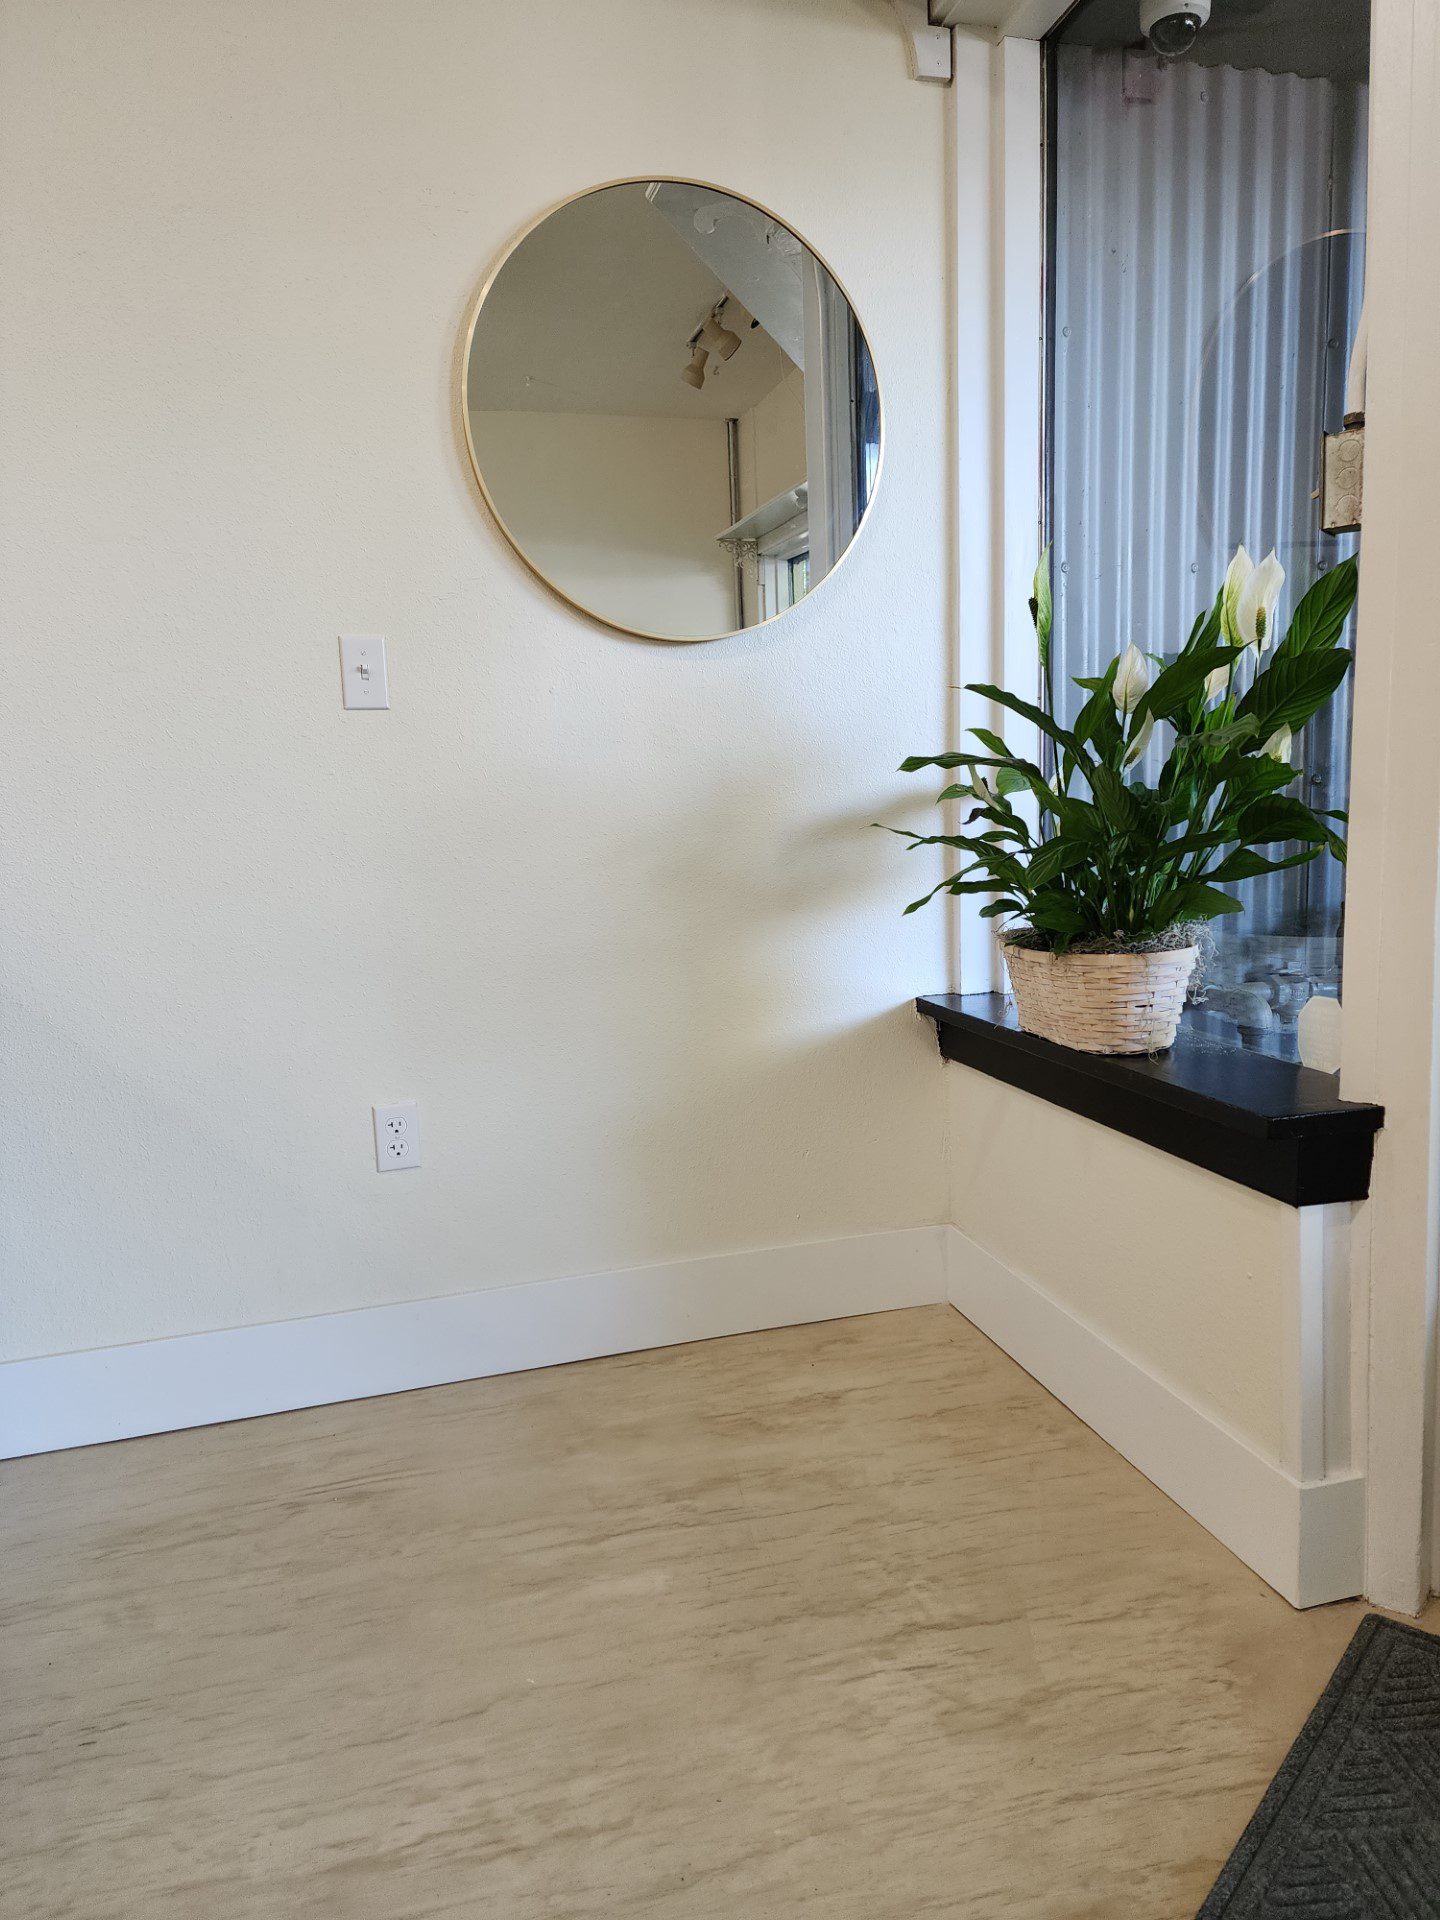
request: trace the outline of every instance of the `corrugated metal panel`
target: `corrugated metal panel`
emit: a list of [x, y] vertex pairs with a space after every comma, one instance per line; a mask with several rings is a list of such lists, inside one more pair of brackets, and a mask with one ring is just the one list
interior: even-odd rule
[[[1237, 543], [1258, 558], [1274, 544], [1288, 572], [1286, 605], [1355, 544], [1320, 533], [1317, 500], [1321, 431], [1338, 426], [1363, 265], [1365, 90], [1355, 85], [1220, 67], [1137, 65], [1134, 54], [1063, 46], [1058, 50], [1054, 341], [1053, 530], [1059, 657], [1063, 674], [1096, 673], [1129, 639], [1148, 652], [1173, 653], [1216, 588]], [[1277, 1010], [1335, 976], [1342, 873], [1330, 859], [1247, 885], [1247, 914], [1222, 924], [1225, 976], [1260, 980]], [[1348, 693], [1305, 739], [1307, 798], [1342, 806], [1348, 781]]]

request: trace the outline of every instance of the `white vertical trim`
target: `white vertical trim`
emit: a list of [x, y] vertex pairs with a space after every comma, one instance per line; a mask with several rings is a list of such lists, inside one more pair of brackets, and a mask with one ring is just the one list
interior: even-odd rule
[[1430, 1583], [1437, 1284], [1440, 1262], [1440, 1022], [1437, 1018], [1437, 937], [1440, 931], [1440, 677], [1435, 670], [1436, 623], [1432, 561], [1435, 423], [1440, 419], [1440, 358], [1435, 351], [1435, 314], [1440, 308], [1440, 226], [1434, 219], [1434, 185], [1440, 177], [1440, 20], [1433, 0], [1375, 0], [1372, 25], [1367, 303], [1369, 355], [1365, 514], [1358, 621], [1344, 1004], [1344, 1089], [1349, 1097], [1382, 1101], [1388, 1118], [1377, 1147], [1366, 1231], [1357, 1238], [1356, 1300], [1369, 1307], [1367, 1594], [1378, 1603], [1406, 1611], [1418, 1608]]
[[[995, 683], [1021, 692], [1038, 679], [1035, 633], [1027, 607], [1039, 548], [1041, 493], [1044, 218], [1042, 67], [1041, 46], [1036, 41], [1006, 39], [995, 50], [992, 67], [992, 149], [998, 219], [993, 265], [993, 296], [997, 304], [995, 371], [998, 493], [997, 589], [992, 656]], [[1032, 757], [1038, 750], [1038, 733], [1008, 714], [997, 714], [1012, 744]]]
[[1355, 1435], [1363, 1430], [1355, 1415], [1356, 1386], [1352, 1354], [1351, 1274], [1354, 1207], [1351, 1203], [1301, 1210], [1302, 1222], [1313, 1213], [1317, 1218], [1323, 1276], [1321, 1348], [1324, 1368], [1322, 1473], [1333, 1473], [1364, 1465], [1357, 1455]]
[[[994, 396], [991, 376], [994, 316], [987, 277], [976, 265], [991, 260], [994, 213], [991, 168], [991, 46], [967, 34], [958, 34], [946, 129], [951, 228], [948, 267], [952, 320], [951, 443], [949, 553], [952, 600], [946, 682], [951, 689], [988, 676], [993, 580], [992, 522], [996, 509], [991, 457]], [[987, 924], [979, 919], [979, 899], [963, 895], [946, 901], [952, 944], [951, 979], [960, 991], [989, 991], [994, 984]], [[984, 705], [952, 692], [952, 723], [944, 747], [959, 748], [967, 724], [984, 724]], [[956, 808], [946, 831], [955, 831]]]
[[[1026, 605], [1038, 550], [1042, 387], [1043, 165], [1040, 47], [1033, 41], [1003, 40], [997, 45], [957, 33], [950, 119], [950, 159], [953, 202], [951, 276], [954, 323], [954, 635], [948, 684], [987, 682], [1023, 689], [1035, 676], [1034, 642]], [[965, 896], [953, 903], [958, 942], [958, 990], [990, 991], [1004, 983], [991, 923], [979, 918], [984, 896]], [[990, 703], [957, 691], [952, 745], [959, 745], [972, 724], [1002, 729], [1013, 749], [1032, 756], [1038, 747], [1034, 730]], [[975, 272], [975, 261], [989, 262], [989, 276]]]
[[1351, 1203], [1338, 1203], [1291, 1210], [1295, 1237], [1294, 1286], [1285, 1303], [1286, 1316], [1282, 1362], [1282, 1465], [1299, 1479], [1308, 1481], [1351, 1468], [1351, 1369], [1349, 1312]]
[[1299, 1479], [1318, 1479], [1325, 1471], [1325, 1313], [1325, 1208], [1294, 1210], [1296, 1244], [1295, 1283], [1285, 1302], [1285, 1329], [1282, 1356], [1282, 1465]]

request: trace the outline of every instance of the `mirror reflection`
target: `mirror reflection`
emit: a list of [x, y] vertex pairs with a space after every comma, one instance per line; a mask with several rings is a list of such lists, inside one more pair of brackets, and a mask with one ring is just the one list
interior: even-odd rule
[[568, 600], [613, 626], [656, 639], [715, 638], [768, 620], [797, 603], [839, 562], [859, 528], [879, 476], [880, 399], [866, 338], [844, 293], [822, 262], [794, 232], [753, 203], [700, 184], [672, 179], [626, 182], [585, 193], [546, 216], [514, 245], [490, 277], [475, 313], [465, 367], [466, 428], [477, 477], [502, 528], [527, 564]]

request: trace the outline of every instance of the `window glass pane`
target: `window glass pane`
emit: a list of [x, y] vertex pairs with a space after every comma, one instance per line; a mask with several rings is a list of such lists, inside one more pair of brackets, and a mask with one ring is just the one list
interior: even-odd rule
[[878, 388], [873, 362], [863, 333], [857, 324], [852, 324], [856, 449], [855, 472], [856, 493], [855, 510], [857, 519], [862, 516], [872, 496], [878, 475], [880, 455], [880, 408]]
[[[1095, 675], [1131, 639], [1145, 652], [1173, 656], [1242, 542], [1258, 560], [1274, 546], [1287, 572], [1281, 622], [1314, 579], [1355, 549], [1355, 539], [1321, 532], [1318, 497], [1322, 433], [1341, 427], [1348, 356], [1359, 314], [1363, 270], [1369, 7], [1352, 0], [1218, 0], [1187, 57], [1163, 62], [1139, 41], [1136, 0], [1087, 0], [1049, 45], [1050, 177], [1047, 482], [1056, 608], [1057, 702], [1074, 674]], [[1330, 857], [1243, 884], [1246, 913], [1218, 921], [1201, 1030], [1294, 1057], [1294, 1018], [1312, 992], [1339, 992], [1344, 872]], [[1349, 684], [1296, 743], [1304, 796], [1313, 806], [1344, 807], [1348, 788]], [[1170, 739], [1159, 729], [1143, 776], [1154, 781]]]

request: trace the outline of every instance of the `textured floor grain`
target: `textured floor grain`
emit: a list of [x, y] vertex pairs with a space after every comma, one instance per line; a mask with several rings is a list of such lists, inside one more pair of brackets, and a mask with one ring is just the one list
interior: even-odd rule
[[4, 1676], [0, 1915], [5, 1920], [411, 1920], [411, 1916], [839, 1920], [1108, 1920], [1191, 1916], [1355, 1627], [1358, 1606], [1298, 1615], [951, 1311], [937, 1307], [720, 1341], [15, 1463], [0, 1471]]

